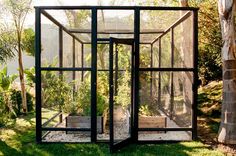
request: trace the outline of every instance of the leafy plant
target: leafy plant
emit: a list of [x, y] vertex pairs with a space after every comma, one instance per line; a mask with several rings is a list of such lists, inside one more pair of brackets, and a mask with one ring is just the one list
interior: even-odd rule
[[35, 83], [35, 67], [30, 67], [32, 68], [26, 69], [24, 71], [26, 77], [26, 81], [28, 86], [33, 87]]
[[0, 125], [6, 124], [5, 123], [10, 116], [14, 117], [18, 116], [17, 115], [14, 110], [12, 106], [11, 100], [10, 99], [10, 95], [11, 87], [13, 82], [17, 77], [17, 75], [7, 75], [7, 67], [4, 67], [0, 72]]
[[63, 110], [67, 113], [69, 113], [69, 115], [73, 116], [74, 115], [78, 115], [78, 102], [74, 101], [71, 102], [71, 103], [64, 106]]
[[68, 83], [63, 75], [57, 75], [56, 72], [52, 71], [45, 71], [43, 72], [42, 73], [42, 92], [43, 106], [46, 107], [55, 107], [62, 106], [72, 101], [72, 94], [73, 83]]
[[[11, 89], [11, 93], [10, 97], [11, 95], [10, 99], [11, 97], [12, 106], [17, 115], [20, 115], [21, 114], [22, 106], [22, 102], [21, 91], [13, 89], [12, 91]], [[34, 97], [30, 94], [28, 92], [26, 93], [27, 97], [27, 107], [29, 112], [30, 112], [34, 110]]]
[[152, 114], [150, 110], [148, 105], [146, 104], [144, 104], [140, 106], [139, 111], [141, 115], [147, 116], [151, 116]]

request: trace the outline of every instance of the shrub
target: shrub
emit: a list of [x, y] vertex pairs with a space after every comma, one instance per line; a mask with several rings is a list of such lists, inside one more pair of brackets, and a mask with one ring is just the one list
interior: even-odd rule
[[[16, 114], [19, 115], [21, 114], [22, 102], [21, 91], [17, 90], [15, 90], [15, 89], [11, 91], [11, 99], [13, 108]], [[31, 94], [27, 93], [26, 92], [27, 100], [27, 107], [29, 112], [33, 111], [34, 109], [34, 98]]]
[[4, 102], [3, 97], [0, 93], [0, 127], [4, 126], [7, 120], [7, 111], [6, 104]]

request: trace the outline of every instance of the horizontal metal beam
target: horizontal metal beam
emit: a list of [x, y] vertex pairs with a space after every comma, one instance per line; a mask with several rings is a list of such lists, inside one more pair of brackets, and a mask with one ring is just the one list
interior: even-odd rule
[[[109, 44], [109, 42], [107, 41], [98, 41], [97, 44]], [[142, 44], [148, 45], [151, 45], [153, 43], [149, 42], [140, 42], [140, 46]], [[82, 44], [91, 44], [91, 42], [85, 42]]]
[[179, 10], [177, 11], [186, 10], [199, 10], [198, 8], [190, 7], [165, 7], [149, 6], [35, 6], [35, 8], [56, 10], [61, 10], [65, 9], [69, 10], [74, 9], [81, 9], [90, 10], [95, 8], [96, 9], [107, 9], [112, 10], [110, 9], [117, 10], [132, 10], [136, 9], [145, 10]]
[[41, 67], [41, 70], [44, 71], [91, 71], [91, 68], [85, 68], [87, 67], [82, 68], [78, 68], [68, 67], [69, 68], [63, 67]]
[[133, 45], [134, 43], [134, 39], [132, 38], [116, 38], [110, 37], [110, 43], [111, 41], [116, 43], [117, 44]]
[[170, 71], [179, 72], [193, 72], [194, 70], [194, 68], [139, 68], [139, 71], [169, 71], [172, 72]]
[[59, 22], [44, 10], [42, 10], [41, 13], [51, 21], [59, 27], [63, 29], [62, 30], [69, 34], [70, 36], [74, 38], [79, 42], [82, 44], [84, 42], [82, 41], [77, 37], [73, 34], [71, 33], [70, 32], [70, 31]]
[[157, 37], [157, 38], [152, 41], [152, 45], [154, 43], [160, 38], [167, 34], [170, 30], [174, 28], [184, 21], [193, 14], [191, 13], [193, 12], [189, 11], [181, 17], [174, 23], [168, 28], [163, 32], [165, 33], [163, 33]]
[[42, 127], [45, 127], [46, 126], [53, 120], [58, 116], [63, 113], [61, 112], [63, 111], [61, 111], [57, 113], [45, 122], [42, 124]]
[[42, 131], [91, 131], [91, 128], [76, 128], [62, 127], [42, 127]]
[[[97, 34], [134, 34], [134, 30], [128, 29], [108, 29], [104, 30], [98, 30]], [[157, 34], [164, 33], [164, 30], [152, 29], [141, 29], [140, 34]], [[91, 29], [70, 29], [68, 30], [72, 33], [92, 33]]]

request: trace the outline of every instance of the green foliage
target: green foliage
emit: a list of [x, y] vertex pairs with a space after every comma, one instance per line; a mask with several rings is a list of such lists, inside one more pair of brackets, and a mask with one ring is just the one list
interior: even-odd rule
[[11, 44], [15, 43], [14, 42], [12, 35], [12, 33], [6, 31], [0, 30], [0, 63], [4, 63], [9, 59], [13, 58], [15, 55], [12, 49]]
[[35, 67], [30, 67], [32, 68], [26, 69], [24, 71], [26, 77], [26, 81], [28, 86], [33, 87], [35, 83]]
[[3, 95], [1, 93], [0, 95], [0, 127], [4, 126], [7, 122], [9, 117], [8, 116], [9, 113], [8, 112], [7, 106], [6, 106]]
[[[74, 94], [74, 98], [72, 103], [65, 104], [64, 109], [67, 113], [74, 114], [78, 114], [84, 116], [90, 116], [91, 114], [91, 92], [90, 83], [89, 79], [85, 79], [80, 85], [77, 92], [75, 90]], [[104, 112], [104, 111], [108, 106], [108, 105], [105, 98], [104, 97], [101, 93], [97, 93], [97, 114], [98, 116], [102, 116]]]
[[70, 83], [66, 82], [66, 80], [64, 76], [57, 75], [57, 73], [53, 71], [43, 71], [42, 74], [42, 87], [43, 103], [43, 107], [53, 107], [62, 106], [66, 104], [66, 103], [70, 103], [72, 100], [72, 96], [69, 95], [72, 95], [72, 83]]
[[151, 116], [152, 114], [151, 109], [150, 111], [149, 105], [145, 104], [141, 104], [139, 110], [140, 114], [146, 116]]
[[17, 76], [16, 74], [10, 75], [12, 76], [7, 75], [7, 67], [4, 67], [0, 72], [0, 89], [3, 89], [1, 90], [6, 91], [10, 89], [11, 85], [13, 82], [17, 77]]
[[201, 1], [192, 1], [190, 2], [191, 6], [195, 6], [200, 8], [199, 13], [199, 24], [198, 22], [199, 28], [199, 75], [202, 81], [203, 85], [208, 83], [210, 81], [217, 80], [221, 80], [222, 78], [222, 69], [221, 52], [222, 42], [220, 25], [218, 12], [217, 1], [213, 0], [203, 0]]
[[118, 80], [119, 84], [118, 85], [118, 93], [116, 97], [115, 95], [115, 104], [121, 105], [123, 108], [127, 109], [127, 108], [131, 103], [131, 85], [130, 87], [131, 83], [130, 78], [131, 77], [130, 72], [126, 71], [122, 76], [121, 74]]
[[0, 72], [0, 126], [5, 124], [10, 118], [11, 117], [16, 117], [17, 115], [12, 107], [12, 103], [10, 99], [10, 97], [11, 87], [13, 82], [17, 77], [17, 75], [7, 75], [7, 67], [4, 67]]
[[76, 98], [76, 102], [78, 103], [78, 108], [76, 109], [80, 109], [80, 115], [87, 116], [89, 116], [91, 113], [91, 96], [90, 81], [88, 79], [84, 79], [86, 80], [82, 82], [81, 83], [78, 90]]
[[24, 50], [26, 53], [27, 54], [31, 56], [35, 56], [35, 31], [34, 33], [33, 29], [29, 28], [28, 29], [24, 29], [22, 39], [22, 46]]
[[[22, 102], [21, 91], [17, 90], [16, 91], [15, 89], [11, 91], [11, 98], [12, 106], [14, 110], [17, 114], [18, 115], [19, 115], [24, 112], [21, 112], [22, 108]], [[30, 112], [34, 110], [34, 97], [30, 94], [28, 92], [26, 93], [27, 101], [27, 107], [29, 112]]]

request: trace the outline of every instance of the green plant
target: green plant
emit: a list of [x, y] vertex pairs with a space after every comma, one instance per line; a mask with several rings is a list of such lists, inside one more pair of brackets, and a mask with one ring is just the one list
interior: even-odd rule
[[[21, 91], [13, 89], [12, 91], [11, 89], [11, 96], [10, 94], [11, 98], [12, 106], [17, 115], [20, 115], [21, 114], [22, 102]], [[26, 93], [27, 97], [27, 104], [28, 112], [30, 112], [34, 110], [34, 97], [30, 94], [28, 92]]]
[[69, 104], [64, 106], [66, 107], [63, 108], [63, 109], [66, 113], [70, 113], [68, 114], [72, 116], [73, 115], [78, 115], [78, 102], [74, 101]]
[[26, 78], [27, 85], [31, 87], [34, 87], [35, 79], [35, 67], [30, 67], [32, 68], [26, 69], [24, 71]]
[[8, 113], [9, 115], [7, 108], [6, 104], [5, 104], [3, 95], [1, 93], [0, 95], [0, 127], [4, 126], [6, 123], [8, 119]]
[[10, 99], [11, 87], [13, 82], [17, 77], [17, 75], [16, 74], [12, 75], [7, 75], [7, 67], [4, 67], [0, 72], [0, 85], [1, 101], [1, 112], [7, 117], [9, 114], [12, 117], [16, 117], [17, 115], [14, 110], [12, 104], [11, 100]]
[[146, 116], [151, 116], [152, 114], [152, 112], [150, 110], [148, 105], [146, 104], [141, 104], [140, 108], [139, 109], [140, 114]]
[[68, 104], [72, 101], [72, 97], [73, 93], [72, 94], [73, 88], [73, 82], [70, 83], [66, 82], [66, 80], [65, 76], [61, 75], [57, 75], [56, 72], [52, 71], [45, 71], [43, 72], [42, 73], [42, 83], [43, 81], [42, 88], [42, 96], [43, 104], [42, 102], [43, 107], [57, 107], [62, 106], [66, 104]]

